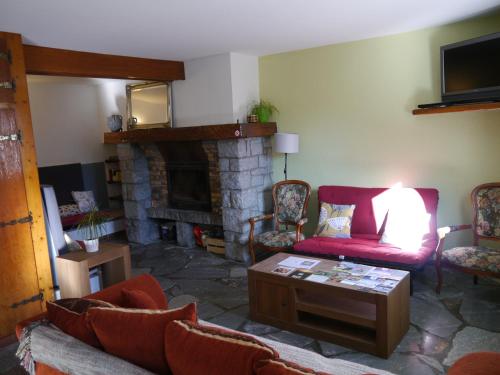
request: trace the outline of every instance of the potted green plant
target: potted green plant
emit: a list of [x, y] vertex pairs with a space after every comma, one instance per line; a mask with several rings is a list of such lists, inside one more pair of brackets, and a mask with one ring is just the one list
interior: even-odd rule
[[96, 207], [94, 207], [86, 214], [78, 225], [78, 229], [81, 233], [84, 239], [83, 241], [87, 252], [95, 252], [99, 250], [99, 237], [102, 237], [104, 233], [104, 224], [108, 219], [100, 213]]
[[269, 118], [274, 114], [272, 113], [278, 113], [279, 111], [273, 104], [267, 101], [261, 100], [260, 101], [255, 103], [252, 107], [250, 113], [257, 116], [259, 121], [259, 122], [264, 123], [269, 122]]

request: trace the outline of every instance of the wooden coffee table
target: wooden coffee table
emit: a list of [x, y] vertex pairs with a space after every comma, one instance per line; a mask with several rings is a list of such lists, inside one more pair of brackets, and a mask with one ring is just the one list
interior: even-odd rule
[[388, 358], [409, 329], [409, 311], [410, 277], [407, 271], [397, 271], [401, 279], [394, 282], [395, 286], [388, 292], [382, 292], [358, 286], [342, 284], [338, 276], [326, 282], [316, 282], [271, 272], [278, 267], [278, 263], [291, 256], [321, 261], [309, 271], [331, 273], [334, 267], [339, 267], [340, 262], [283, 253], [279, 253], [248, 268], [250, 315], [253, 320], [312, 337], [383, 357]]

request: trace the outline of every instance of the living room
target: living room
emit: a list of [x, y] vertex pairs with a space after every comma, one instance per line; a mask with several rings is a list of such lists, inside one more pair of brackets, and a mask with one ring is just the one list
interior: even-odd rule
[[[434, 374], [493, 374], [500, 350], [499, 289], [499, 144], [498, 78], [487, 64], [498, 60], [499, 2], [491, 0], [431, 3], [386, 1], [375, 5], [319, 1], [315, 6], [277, 2], [266, 11], [246, 2], [211, 4], [149, 4], [147, 8], [127, 1], [127, 10], [92, 1], [83, 10], [54, 0], [44, 7], [34, 2], [0, 5], [0, 31], [22, 35], [1, 34], [2, 114], [2, 153], [21, 171], [11, 175], [11, 164], [0, 165], [0, 182], [4, 196], [0, 230], [2, 236], [0, 373], [24, 373], [14, 352], [20, 347], [13, 329], [31, 326], [22, 337], [31, 339], [30, 358], [22, 349], [23, 367], [34, 373], [223, 373], [224, 363], [237, 366], [216, 351], [246, 358], [231, 373]], [[54, 308], [72, 309], [61, 301], [95, 293], [87, 273], [91, 267], [101, 273], [94, 299], [129, 308], [116, 294], [151, 297], [137, 307], [160, 309], [159, 316], [179, 310], [188, 315], [151, 332], [139, 328], [110, 340], [103, 311], [111, 306], [87, 306], [78, 319], [89, 319], [94, 348], [74, 338], [76, 322], [56, 333], [47, 325], [25, 321], [49, 309], [49, 321]], [[94, 190], [94, 205], [108, 209], [102, 201], [111, 196], [121, 197], [118, 217], [124, 224], [102, 234], [96, 254], [85, 250], [82, 226], [74, 224], [52, 238], [53, 220], [38, 183], [60, 186], [70, 198], [73, 190]], [[492, 88], [475, 87], [457, 96], [446, 91], [446, 72], [454, 49], [490, 42], [491, 49], [479, 58]], [[164, 96], [164, 119], [145, 126], [140, 115], [133, 113], [133, 97], [146, 87], [133, 85], [157, 80]], [[100, 188], [72, 185], [70, 164], [98, 177]], [[218, 347], [191, 361], [178, 345], [167, 344], [169, 333], [198, 353], [201, 345]], [[241, 332], [232, 338], [242, 346], [224, 346], [226, 341], [195, 341], [198, 336], [236, 334], [221, 329]], [[56, 237], [81, 250], [54, 253]], [[138, 348], [129, 341], [150, 335], [159, 342]], [[45, 167], [59, 167], [54, 182], [41, 179]], [[152, 22], [124, 22], [131, 9]], [[273, 355], [250, 353], [243, 343], [249, 341]], [[65, 349], [80, 342], [83, 358]], [[192, 318], [194, 305], [199, 323], [179, 323]], [[153, 352], [161, 357], [129, 354], [133, 351]], [[55, 188], [56, 206], [62, 206], [60, 188]], [[193, 14], [199, 22], [197, 29], [187, 21]], [[166, 13], [173, 15], [167, 26], [161, 23]], [[311, 259], [311, 264], [297, 266], [298, 259]], [[273, 113], [266, 119], [259, 110], [263, 108]], [[73, 121], [80, 110], [85, 122]], [[416, 232], [418, 246], [408, 242]], [[461, 77], [469, 86], [475, 77]], [[39, 348], [54, 345], [53, 353]], [[395, 234], [404, 244], [388, 239]]]

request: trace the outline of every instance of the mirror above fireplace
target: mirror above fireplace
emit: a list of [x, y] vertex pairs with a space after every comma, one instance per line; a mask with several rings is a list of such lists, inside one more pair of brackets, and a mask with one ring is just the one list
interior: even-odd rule
[[126, 86], [127, 102], [127, 120], [128, 130], [137, 129], [165, 127], [172, 127], [171, 92], [171, 84], [168, 82], [147, 82], [136, 84], [130, 84]]

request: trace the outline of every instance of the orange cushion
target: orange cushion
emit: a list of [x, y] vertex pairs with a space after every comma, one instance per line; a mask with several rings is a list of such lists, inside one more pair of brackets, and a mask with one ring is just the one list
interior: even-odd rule
[[168, 310], [150, 310], [117, 308], [113, 309], [107, 308], [91, 308], [88, 313], [89, 321], [105, 351], [116, 356], [156, 373], [168, 373], [168, 366], [165, 357], [165, 342], [164, 338], [166, 324], [174, 320], [183, 320], [196, 321], [196, 305], [193, 303], [178, 309]]
[[499, 374], [500, 353], [490, 352], [479, 352], [466, 355], [455, 362], [448, 372], [448, 375], [488, 375]]
[[76, 298], [60, 299], [53, 302], [47, 300], [47, 316], [49, 321], [64, 332], [76, 338], [85, 343], [94, 347], [100, 348], [101, 346], [93, 330], [89, 325], [87, 321], [87, 312], [89, 308], [101, 306], [102, 307], [113, 307], [113, 305], [107, 302], [96, 300], [91, 300]]
[[297, 364], [280, 359], [271, 359], [257, 362], [254, 367], [255, 371], [255, 375], [330, 375], [323, 372], [317, 372], [311, 369], [305, 368]]
[[145, 292], [140, 290], [126, 289], [122, 290], [123, 303], [123, 307], [131, 308], [148, 309], [160, 309], [160, 306], [154, 301], [152, 297]]
[[170, 368], [175, 375], [246, 375], [252, 375], [254, 362], [265, 359], [277, 358], [278, 354], [270, 347], [249, 336], [221, 329], [209, 327], [186, 321], [175, 321], [168, 324], [165, 331], [165, 354]]
[[37, 362], [35, 364], [35, 371], [36, 375], [64, 375], [67, 373], [64, 373], [43, 363]]

